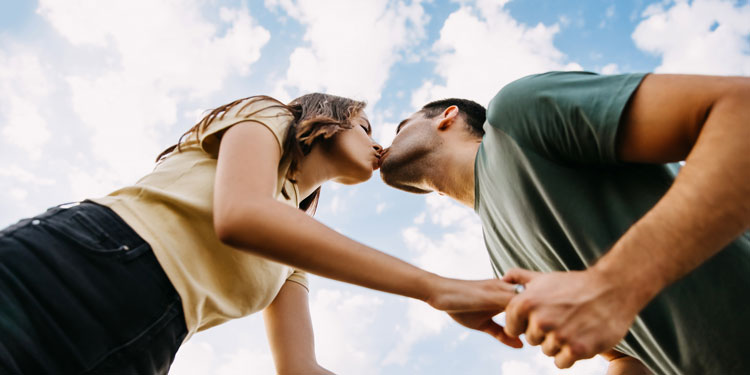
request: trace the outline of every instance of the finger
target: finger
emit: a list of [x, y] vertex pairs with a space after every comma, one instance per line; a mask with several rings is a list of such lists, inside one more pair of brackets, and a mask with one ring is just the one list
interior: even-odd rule
[[558, 368], [563, 369], [571, 367], [575, 363], [576, 359], [574, 356], [570, 345], [564, 345], [555, 357], [555, 364]]
[[509, 270], [503, 278], [503, 281], [510, 283], [521, 284], [525, 284], [529, 282], [541, 273], [536, 272], [518, 268]]
[[544, 354], [550, 357], [556, 356], [560, 351], [562, 346], [560, 342], [554, 332], [551, 332], [546, 335], [544, 340], [542, 343], [541, 347]]
[[545, 339], [545, 333], [541, 330], [539, 325], [534, 317], [532, 316], [529, 321], [525, 334], [526, 334], [526, 340], [530, 345], [535, 346], [541, 344]]
[[517, 337], [510, 337], [504, 332], [503, 327], [491, 320], [491, 323], [489, 323], [481, 329], [483, 332], [487, 333], [495, 338], [499, 341], [511, 347], [516, 348], [522, 348], [523, 344], [521, 340]]
[[511, 300], [506, 310], [506, 320], [505, 333], [511, 337], [516, 337], [525, 332], [527, 328], [529, 312], [532, 310], [532, 304], [528, 298], [526, 298], [522, 295], [518, 295]]

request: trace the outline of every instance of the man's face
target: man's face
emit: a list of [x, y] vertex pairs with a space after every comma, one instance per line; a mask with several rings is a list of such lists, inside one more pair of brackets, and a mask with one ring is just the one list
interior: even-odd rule
[[413, 193], [427, 193], [431, 191], [425, 184], [430, 160], [429, 156], [435, 152], [442, 142], [437, 133], [436, 126], [436, 119], [428, 119], [420, 112], [416, 112], [401, 122], [397, 128], [397, 134], [390, 147], [386, 149], [381, 159], [381, 170], [380, 174], [385, 183], [393, 187]]

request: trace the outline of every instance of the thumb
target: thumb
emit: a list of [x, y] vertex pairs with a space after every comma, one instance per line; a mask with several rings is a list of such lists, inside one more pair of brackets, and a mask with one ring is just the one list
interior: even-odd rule
[[501, 342], [511, 347], [516, 348], [522, 348], [523, 344], [521, 340], [517, 337], [511, 337], [506, 334], [503, 327], [498, 324], [492, 320], [490, 320], [482, 326], [480, 330], [492, 336]]
[[526, 284], [541, 274], [541, 273], [533, 271], [517, 268], [512, 269], [505, 274], [502, 280], [509, 283], [520, 284]]

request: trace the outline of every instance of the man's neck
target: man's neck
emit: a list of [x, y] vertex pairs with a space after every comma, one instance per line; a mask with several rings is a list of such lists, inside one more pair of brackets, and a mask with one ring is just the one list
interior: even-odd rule
[[474, 167], [480, 141], [468, 141], [465, 143], [461, 144], [454, 148], [447, 148], [434, 165], [433, 176], [433, 189], [442, 194], [447, 195], [461, 203], [473, 209], [475, 200], [475, 174]]

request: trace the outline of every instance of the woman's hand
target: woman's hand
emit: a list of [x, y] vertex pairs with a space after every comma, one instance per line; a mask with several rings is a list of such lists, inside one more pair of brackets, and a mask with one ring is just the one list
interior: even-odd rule
[[442, 278], [438, 278], [432, 285], [434, 286], [430, 291], [427, 301], [431, 306], [439, 310], [445, 311], [457, 322], [466, 327], [487, 333], [508, 346], [519, 348], [523, 346], [519, 338], [512, 338], [505, 334], [503, 327], [491, 319], [504, 311], [505, 307], [514, 295], [513, 286], [500, 280], [495, 279], [471, 281]]
[[429, 284], [426, 302], [436, 309], [446, 312], [504, 310], [510, 300], [514, 296], [513, 285], [498, 279], [476, 280], [465, 280], [445, 278], [433, 274]]
[[504, 332], [504, 328], [491, 319], [496, 315], [502, 312], [501, 310], [492, 310], [490, 311], [460, 312], [449, 312], [448, 315], [454, 320], [465, 327], [477, 330], [489, 334], [499, 341], [513, 348], [522, 348], [523, 344], [519, 338], [513, 338], [509, 336]]

